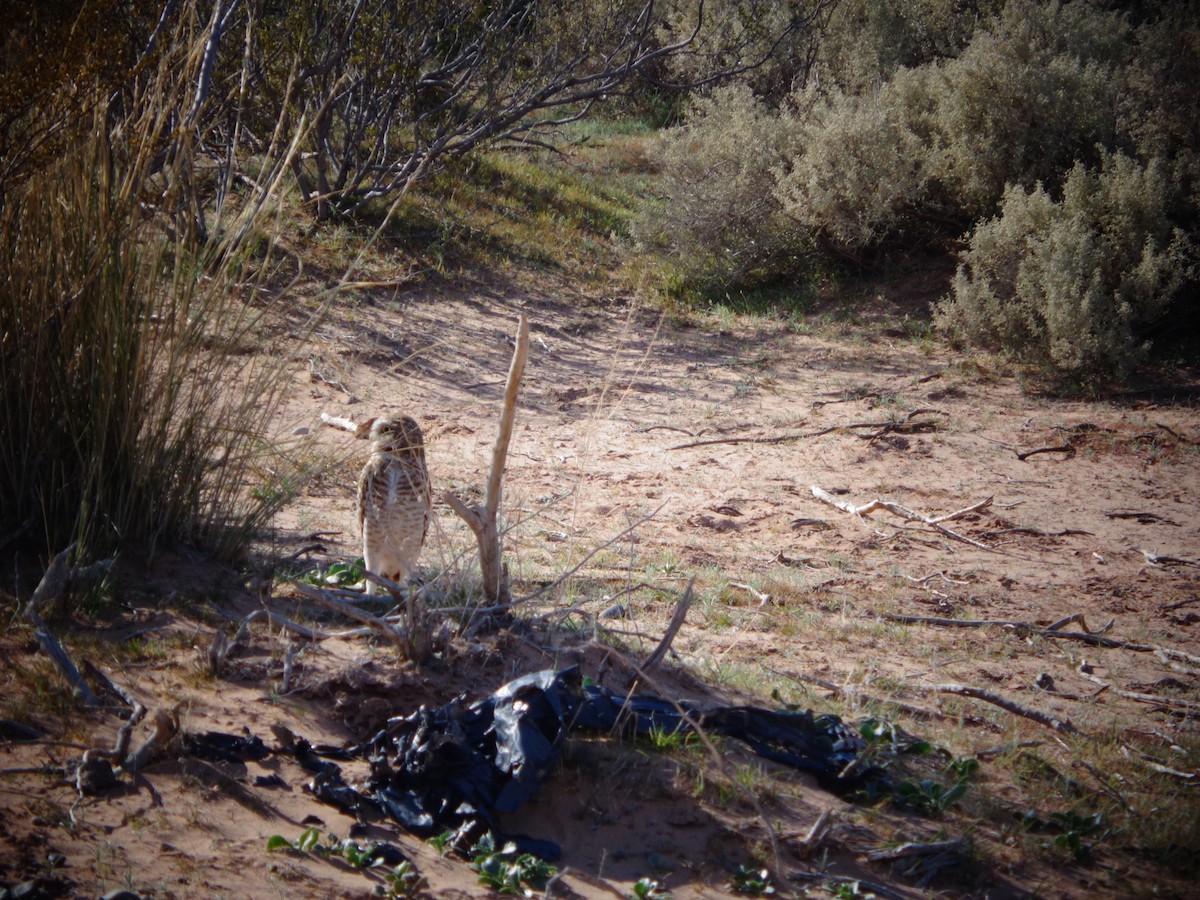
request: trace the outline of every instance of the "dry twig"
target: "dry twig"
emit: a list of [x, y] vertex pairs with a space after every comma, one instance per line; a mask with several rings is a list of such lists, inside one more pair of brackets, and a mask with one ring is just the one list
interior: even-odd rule
[[990, 552], [996, 552], [994, 549], [980, 542], [964, 536], [946, 527], [942, 523], [979, 511], [991, 505], [993, 498], [989, 497], [970, 506], [945, 515], [925, 517], [896, 503], [877, 499], [859, 506], [837, 498], [817, 485], [812, 485], [810, 489], [813, 495], [823, 502], [845, 511], [859, 519], [881, 509], [886, 510], [906, 520], [924, 524], [951, 538]]
[[479, 548], [484, 595], [491, 604], [507, 604], [511, 598], [507, 572], [502, 560], [497, 521], [502, 493], [502, 478], [512, 432], [521, 377], [528, 354], [529, 326], [527, 318], [522, 314], [519, 319], [514, 351], [506, 383], [499, 429], [494, 449], [484, 505], [468, 505], [447, 489], [443, 494], [443, 499], [468, 525], [476, 537]]

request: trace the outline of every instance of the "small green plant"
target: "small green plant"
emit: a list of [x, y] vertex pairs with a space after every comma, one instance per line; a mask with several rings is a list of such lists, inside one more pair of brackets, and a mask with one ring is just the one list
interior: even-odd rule
[[382, 876], [384, 884], [377, 887], [376, 893], [387, 898], [414, 898], [427, 886], [426, 880], [417, 871], [411, 862], [406, 860], [392, 870], [393, 871]]
[[653, 726], [644, 737], [653, 750], [661, 752], [667, 752], [685, 747], [695, 739], [694, 732], [671, 729], [664, 726]]
[[280, 850], [288, 850], [298, 853], [308, 853], [316, 848], [320, 840], [320, 831], [314, 827], [308, 827], [295, 840], [290, 841], [278, 834], [270, 837], [267, 842], [267, 851], [272, 852]]
[[929, 778], [915, 783], [910, 781], [902, 782], [895, 787], [894, 795], [895, 801], [900, 806], [912, 809], [923, 815], [934, 817], [939, 817], [966, 792], [970, 778], [977, 772], [980, 766], [978, 760], [968, 757], [951, 761], [946, 767], [946, 773], [953, 778], [953, 783], [948, 786]]
[[744, 865], [739, 865], [733, 875], [731, 887], [735, 893], [753, 896], [767, 896], [775, 894], [775, 889], [770, 883], [770, 872], [764, 868], [757, 868]]
[[833, 893], [833, 897], [837, 900], [873, 900], [877, 895], [871, 892], [863, 890], [859, 882], [844, 882], [837, 885]]
[[533, 854], [520, 852], [515, 843], [509, 842], [497, 851], [494, 837], [489, 831], [470, 851], [470, 867], [478, 873], [480, 883], [502, 894], [532, 897], [534, 893], [545, 890], [547, 883], [557, 872], [556, 868]]
[[359, 558], [350, 563], [340, 562], [334, 563], [324, 569], [319, 568], [311, 570], [302, 575], [299, 580], [303, 583], [319, 586], [333, 586], [340, 587], [356, 584], [363, 580], [364, 561]]
[[630, 895], [633, 900], [669, 900], [672, 896], [671, 892], [665, 889], [659, 881], [648, 877], [644, 877], [638, 880], [635, 884]]
[[1023, 830], [1031, 832], [1057, 832], [1052, 841], [1043, 845], [1046, 849], [1051, 847], [1067, 851], [1079, 862], [1086, 861], [1092, 853], [1093, 845], [1083, 839], [1099, 834], [1105, 825], [1102, 813], [1081, 815], [1073, 811], [1051, 813], [1048, 821], [1041, 820], [1033, 810], [1020, 817], [1020, 824]]

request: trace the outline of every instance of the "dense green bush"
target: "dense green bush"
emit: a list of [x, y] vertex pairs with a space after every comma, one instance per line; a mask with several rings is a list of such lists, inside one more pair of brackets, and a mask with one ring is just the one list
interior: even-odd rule
[[1115, 133], [1116, 75], [1129, 32], [1120, 16], [1083, 4], [1060, 5], [1022, 1], [1009, 3], [995, 26], [977, 32], [961, 56], [938, 65], [930, 77], [935, 131], [927, 148], [934, 174], [967, 213], [986, 216], [995, 211], [1007, 183], [1030, 187], [1038, 181], [1055, 186], [1076, 160], [1094, 162], [1096, 145], [1110, 146]]
[[666, 184], [667, 201], [649, 208], [634, 230], [637, 238], [668, 246], [683, 278], [705, 291], [740, 283], [752, 272], [763, 275], [783, 256], [794, 252], [800, 240], [779, 214], [774, 171], [796, 154], [796, 133], [790, 122], [756, 99], [744, 84], [718, 90], [697, 102], [686, 125], [666, 131], [655, 154]]
[[877, 0], [841, 0], [833, 8], [820, 36], [815, 64], [819, 82], [826, 89], [837, 89], [851, 95], [876, 89], [890, 80], [901, 70], [915, 68], [943, 59], [956, 57], [968, 43], [980, 24], [1003, 9], [1003, 0], [908, 0], [884, 3]]
[[1067, 177], [1061, 200], [1056, 200], [1040, 185], [1029, 191], [1015, 185], [1006, 190], [1000, 215], [976, 227], [954, 284], [953, 294], [941, 304], [936, 322], [949, 333], [1004, 353], [1049, 373], [1079, 380], [1095, 374], [1123, 377], [1143, 360], [1148, 347], [1141, 334], [1164, 314], [1176, 290], [1190, 276], [1194, 245], [1168, 218], [1166, 210], [1174, 191], [1165, 165], [1157, 160], [1146, 166], [1124, 155], [1109, 155], [1097, 171], [1076, 164]]

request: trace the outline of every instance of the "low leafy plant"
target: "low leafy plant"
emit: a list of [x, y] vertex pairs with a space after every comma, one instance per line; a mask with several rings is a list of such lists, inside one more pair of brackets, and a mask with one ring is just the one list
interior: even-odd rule
[[382, 876], [384, 884], [377, 889], [377, 893], [388, 898], [414, 898], [427, 886], [426, 881], [417, 871], [410, 861], [406, 860], [392, 870]]
[[470, 867], [478, 873], [480, 883], [502, 894], [531, 897], [537, 892], [544, 891], [548, 882], [557, 872], [556, 868], [533, 854], [521, 853], [514, 842], [507, 842], [497, 851], [494, 837], [489, 831], [470, 851]]
[[670, 900], [672, 894], [662, 886], [660, 882], [651, 878], [645, 877], [638, 880], [633, 887], [631, 894], [632, 900]]
[[906, 781], [897, 785], [894, 790], [894, 799], [898, 805], [912, 809], [923, 815], [939, 817], [966, 792], [970, 778], [977, 772], [980, 766], [978, 760], [968, 757], [951, 761], [946, 767], [946, 773], [952, 776], [954, 780], [949, 786], [928, 778], [919, 782]]
[[341, 587], [357, 584], [363, 580], [364, 561], [359, 558], [350, 563], [342, 562], [333, 563], [325, 569], [319, 568], [313, 569], [301, 576], [299, 580], [303, 583], [324, 587], [329, 586]]
[[307, 853], [312, 851], [318, 846], [321, 836], [319, 830], [314, 827], [308, 827], [296, 839], [291, 841], [278, 834], [270, 837], [267, 842], [267, 851], [272, 852], [283, 850], [288, 850], [298, 853]]
[[733, 875], [731, 887], [735, 893], [753, 896], [767, 896], [775, 894], [775, 889], [770, 883], [770, 872], [764, 868], [757, 868], [739, 864]]

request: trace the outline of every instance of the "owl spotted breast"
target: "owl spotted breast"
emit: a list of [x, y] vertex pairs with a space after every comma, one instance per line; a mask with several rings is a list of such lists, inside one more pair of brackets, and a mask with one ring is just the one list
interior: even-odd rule
[[[430, 483], [425, 459], [423, 434], [417, 422], [409, 416], [377, 419], [370, 428], [371, 456], [361, 472], [358, 488], [358, 514], [363, 540], [363, 554], [366, 570], [402, 584], [414, 567], [422, 548], [432, 513]], [[377, 586], [368, 580], [366, 594], [375, 594]]]

